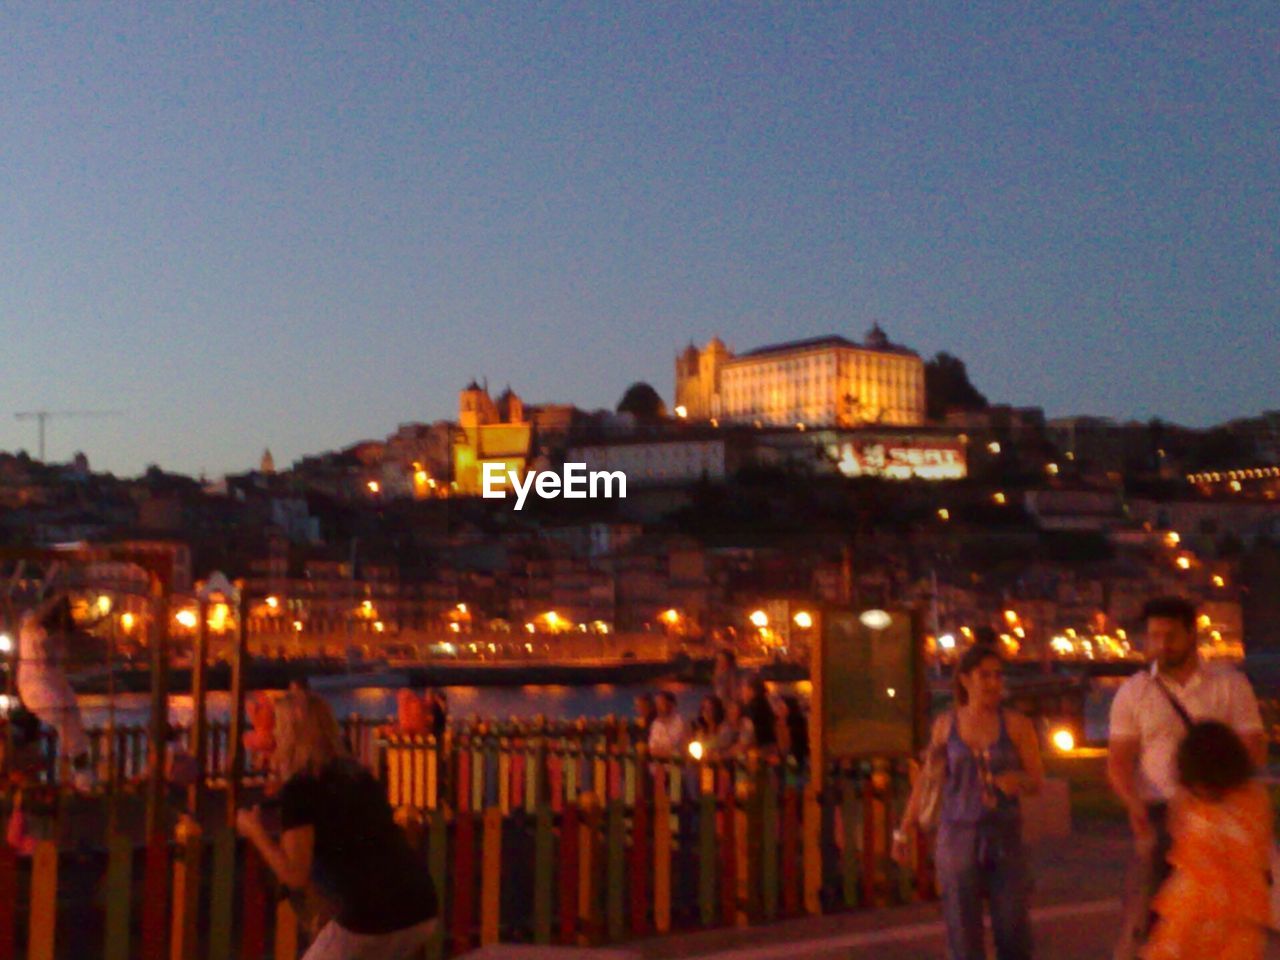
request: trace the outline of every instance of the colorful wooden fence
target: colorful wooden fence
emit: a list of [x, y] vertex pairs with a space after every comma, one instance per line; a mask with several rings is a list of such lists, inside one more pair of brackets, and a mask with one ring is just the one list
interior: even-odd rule
[[[884, 761], [832, 765], [821, 792], [795, 764], [758, 756], [703, 762], [649, 759], [643, 747], [617, 742], [616, 730], [492, 728], [445, 739], [388, 737], [372, 742], [376, 768], [441, 897], [440, 934], [429, 955], [440, 958], [496, 941], [595, 945], [680, 930], [758, 924], [779, 918], [908, 902], [932, 895], [925, 851], [917, 851], [909, 870], [890, 860], [891, 832], [909, 791], [906, 765]], [[307, 918], [279, 896], [266, 866], [223, 825], [204, 837], [186, 821], [174, 838], [155, 837], [141, 850], [120, 836], [110, 838], [89, 859], [43, 840], [29, 858], [0, 847], [0, 960], [93, 955], [160, 959], [294, 957], [306, 938]], [[80, 909], [98, 917], [96, 926], [70, 914]], [[78, 899], [68, 884], [96, 892]]]

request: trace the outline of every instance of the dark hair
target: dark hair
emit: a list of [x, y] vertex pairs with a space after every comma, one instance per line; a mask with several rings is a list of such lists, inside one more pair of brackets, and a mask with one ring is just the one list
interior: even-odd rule
[[1177, 620], [1190, 632], [1195, 632], [1197, 610], [1193, 602], [1185, 598], [1177, 596], [1161, 596], [1148, 601], [1143, 610], [1143, 619], [1157, 618]]
[[1177, 752], [1177, 769], [1181, 784], [1189, 789], [1200, 788], [1216, 796], [1220, 796], [1246, 784], [1254, 774], [1254, 765], [1244, 742], [1231, 727], [1216, 721], [1200, 721], [1191, 725]]
[[988, 659], [994, 659], [1003, 664], [1003, 659], [995, 647], [983, 644], [973, 644], [961, 657], [956, 666], [953, 681], [953, 690], [955, 701], [958, 706], [965, 706], [968, 702], [968, 693], [960, 679], [971, 673]]
[[64, 592], [53, 603], [49, 608], [40, 618], [40, 625], [48, 631], [65, 631], [70, 630], [75, 626], [75, 622], [69, 597]]
[[713, 721], [717, 728], [724, 723], [726, 715], [725, 707], [720, 697], [713, 695], [708, 695], [703, 698], [702, 704], [704, 708], [709, 703], [712, 709], [712, 715]]
[[674, 707], [677, 703], [677, 699], [674, 693], [664, 690], [657, 694], [658, 698], [667, 701]]

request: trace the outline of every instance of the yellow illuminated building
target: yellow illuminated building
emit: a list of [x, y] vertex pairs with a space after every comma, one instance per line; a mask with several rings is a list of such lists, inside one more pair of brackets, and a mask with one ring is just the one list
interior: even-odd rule
[[759, 348], [736, 356], [716, 337], [702, 351], [691, 345], [676, 358], [676, 406], [683, 408], [688, 419], [779, 426], [857, 426], [869, 424], [915, 426], [922, 424], [926, 416], [923, 360], [911, 350], [891, 343], [877, 324], [861, 344], [836, 336], [789, 342]]
[[529, 461], [533, 424], [525, 418], [523, 402], [509, 388], [494, 402], [486, 389], [473, 382], [460, 392], [459, 426], [452, 445], [454, 482], [460, 495], [479, 495], [482, 491], [483, 466], [487, 463], [497, 463], [505, 473], [512, 470], [521, 478]]

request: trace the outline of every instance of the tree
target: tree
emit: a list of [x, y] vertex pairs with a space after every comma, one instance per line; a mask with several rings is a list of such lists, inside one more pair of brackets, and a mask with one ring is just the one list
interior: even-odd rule
[[630, 413], [638, 423], [653, 423], [666, 418], [665, 404], [655, 389], [646, 382], [635, 382], [628, 388], [619, 402], [616, 409], [618, 413]]
[[973, 386], [968, 377], [966, 366], [962, 360], [946, 352], [941, 352], [925, 364], [925, 383], [927, 414], [930, 419], [942, 420], [950, 410], [974, 411], [987, 409], [988, 404], [987, 398]]

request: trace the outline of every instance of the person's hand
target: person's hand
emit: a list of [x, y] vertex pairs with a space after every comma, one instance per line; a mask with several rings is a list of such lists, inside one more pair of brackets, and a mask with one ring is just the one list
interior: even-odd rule
[[251, 808], [242, 808], [237, 811], [235, 821], [236, 830], [243, 837], [250, 839], [262, 835], [265, 831], [262, 823], [259, 806], [255, 806]]
[[1136, 849], [1139, 855], [1146, 855], [1151, 849], [1155, 841], [1155, 832], [1145, 804], [1136, 801], [1128, 804], [1128, 814], [1130, 826], [1134, 836]]
[[1004, 772], [993, 777], [993, 781], [994, 785], [998, 791], [1008, 796], [1017, 796], [1021, 790], [1023, 781], [1021, 773], [1015, 772]]
[[909, 836], [906, 824], [893, 832], [891, 852], [891, 858], [900, 865], [906, 865], [910, 854]]

